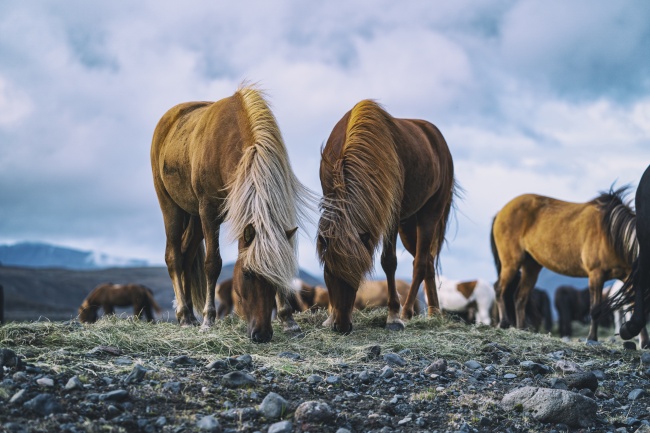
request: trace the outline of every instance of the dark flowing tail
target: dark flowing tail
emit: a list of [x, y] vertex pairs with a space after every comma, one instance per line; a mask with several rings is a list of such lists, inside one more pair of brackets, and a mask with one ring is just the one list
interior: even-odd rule
[[497, 217], [494, 217], [492, 222], [490, 234], [491, 251], [492, 251], [494, 261], [496, 270], [497, 272], [497, 280], [500, 276], [501, 270], [501, 263], [496, 246], [495, 240], [494, 237], [494, 225], [496, 218]]
[[161, 314], [162, 312], [162, 310], [155, 300], [152, 293], [149, 291], [147, 291], [147, 298], [150, 305], [154, 310], [156, 313]]

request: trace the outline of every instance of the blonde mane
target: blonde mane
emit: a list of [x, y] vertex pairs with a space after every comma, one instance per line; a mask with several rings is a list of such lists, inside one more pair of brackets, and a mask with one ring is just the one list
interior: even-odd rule
[[[401, 163], [397, 154], [393, 131], [396, 127], [392, 118], [376, 101], [364, 100], [354, 106], [350, 113], [342, 153], [336, 161], [324, 161], [331, 168], [333, 193], [322, 199], [320, 205], [322, 216], [319, 226], [319, 235], [326, 239], [328, 246], [319, 245], [319, 257], [321, 262], [333, 268], [350, 284], [357, 287], [362, 277], [372, 269], [372, 258], [381, 238], [399, 219], [398, 210], [402, 199], [403, 179]], [[361, 234], [367, 234], [371, 251], [365, 246], [360, 238]]]
[[243, 144], [243, 153], [233, 180], [228, 186], [229, 193], [224, 208], [225, 219], [231, 223], [231, 240], [240, 239], [246, 226], [252, 224], [256, 233], [250, 247], [240, 252], [240, 258], [244, 269], [262, 276], [282, 291], [289, 292], [297, 270], [296, 235], [289, 241], [285, 232], [303, 224], [306, 209], [309, 205], [310, 193], [296, 178], [291, 168], [287, 152], [276, 120], [261, 91], [251, 86], [241, 86], [234, 95], [240, 97], [252, 136], [252, 142]]

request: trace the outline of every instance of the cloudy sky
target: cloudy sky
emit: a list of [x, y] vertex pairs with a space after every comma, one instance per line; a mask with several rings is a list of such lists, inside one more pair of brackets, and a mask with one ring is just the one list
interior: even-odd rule
[[[163, 264], [165, 241], [161, 214], [152, 184], [149, 151], [153, 129], [164, 112], [176, 103], [193, 100], [215, 100], [231, 95], [243, 79], [258, 82], [267, 91], [287, 145], [294, 170], [301, 181], [319, 193], [319, 149], [340, 117], [362, 98], [376, 98], [394, 116], [428, 119], [442, 129], [453, 155], [458, 181], [465, 191], [450, 228], [442, 259], [443, 274], [455, 279], [496, 278], [488, 241], [491, 219], [502, 206], [518, 194], [532, 192], [584, 203], [612, 185], [635, 184], [650, 162], [650, 3], [629, 1], [368, 1], [237, 1], [76, 1], [0, 2], [0, 244], [37, 240]], [[322, 274], [315, 255], [315, 227], [300, 236], [300, 266], [316, 275]], [[410, 278], [412, 257], [400, 248], [398, 276]], [[235, 260], [234, 245], [224, 246], [224, 263]]]

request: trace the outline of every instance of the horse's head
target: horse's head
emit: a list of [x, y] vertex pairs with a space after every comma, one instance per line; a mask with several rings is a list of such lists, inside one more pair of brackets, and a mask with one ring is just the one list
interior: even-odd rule
[[[233, 273], [233, 300], [236, 314], [245, 319], [248, 325], [248, 334], [254, 342], [262, 343], [269, 342], [273, 336], [272, 321], [272, 314], [276, 304], [276, 295], [279, 290], [290, 290], [290, 288], [279, 287], [272, 282], [270, 278], [252, 268], [247, 267], [242, 260], [243, 252], [250, 248], [256, 237], [256, 232], [253, 226], [249, 224], [244, 230], [243, 236], [239, 240], [239, 255]], [[297, 229], [286, 231], [287, 240], [291, 240]]]
[[344, 225], [332, 224], [332, 220], [322, 216], [319, 225], [319, 233], [317, 243], [317, 249], [319, 257], [324, 266], [324, 278], [327, 288], [329, 299], [332, 328], [337, 332], [348, 333], [352, 331], [352, 313], [358, 288], [365, 274], [371, 270], [373, 253], [378, 243], [378, 238], [365, 231], [361, 233], [357, 229], [346, 230]]
[[97, 308], [92, 306], [88, 302], [83, 302], [78, 311], [78, 317], [80, 322], [85, 323], [93, 323], [97, 321]]

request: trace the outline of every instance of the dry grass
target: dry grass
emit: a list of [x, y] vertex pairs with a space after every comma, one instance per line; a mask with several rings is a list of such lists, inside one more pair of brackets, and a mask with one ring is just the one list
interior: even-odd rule
[[[370, 312], [354, 312], [354, 332], [346, 337], [319, 326], [326, 317], [325, 312], [297, 314], [296, 318], [304, 333], [303, 338], [289, 337], [283, 333], [279, 323], [275, 323], [273, 341], [268, 344], [254, 344], [245, 336], [246, 326], [240, 319], [231, 317], [219, 322], [207, 333], [202, 333], [196, 328], [182, 328], [173, 323], [163, 322], [152, 324], [116, 317], [104, 318], [92, 325], [80, 325], [75, 322], [16, 322], [0, 327], [0, 347], [10, 348], [35, 360], [45, 360], [62, 351], [72, 354], [84, 354], [99, 346], [110, 346], [118, 348], [127, 356], [140, 358], [187, 356], [206, 362], [235, 355], [251, 354], [256, 362], [295, 375], [303, 376], [315, 371], [325, 372], [334, 371], [341, 363], [361, 365], [367, 362], [367, 354], [370, 347], [380, 345], [382, 353], [410, 350], [405, 358], [434, 360], [440, 358], [461, 363], [470, 359], [489, 362], [485, 348], [488, 343], [495, 343], [509, 348], [519, 360], [540, 360], [543, 355], [562, 349], [577, 362], [584, 362], [590, 359], [603, 364], [611, 360], [611, 349], [620, 349], [620, 342], [612, 343], [607, 340], [601, 346], [587, 346], [579, 341], [565, 342], [556, 337], [511, 329], [505, 330], [481, 326], [469, 326], [441, 317], [428, 318], [418, 317], [409, 322], [405, 332], [390, 332], [383, 329], [386, 315], [385, 308]], [[286, 351], [300, 354], [300, 360], [296, 361], [277, 355]], [[621, 357], [632, 356], [621, 352]]]

